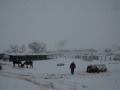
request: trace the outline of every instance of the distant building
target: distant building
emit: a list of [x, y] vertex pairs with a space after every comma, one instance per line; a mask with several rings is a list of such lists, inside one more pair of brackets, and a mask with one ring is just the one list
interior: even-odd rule
[[3, 59], [4, 53], [0, 53], [0, 59]]
[[99, 60], [98, 56], [99, 58], [99, 56], [91, 54], [84, 54], [83, 56], [83, 60]]
[[27, 60], [45, 60], [50, 59], [57, 58], [57, 55], [55, 54], [39, 53], [13, 53], [9, 54], [9, 61], [18, 60], [24, 61]]

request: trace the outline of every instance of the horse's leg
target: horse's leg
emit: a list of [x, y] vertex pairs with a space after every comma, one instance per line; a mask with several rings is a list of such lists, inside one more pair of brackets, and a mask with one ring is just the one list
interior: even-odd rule
[[22, 63], [21, 66], [22, 68]]
[[32, 64], [30, 65], [31, 67], [32, 69]]
[[31, 66], [30, 64], [31, 68], [33, 68], [32, 63]]

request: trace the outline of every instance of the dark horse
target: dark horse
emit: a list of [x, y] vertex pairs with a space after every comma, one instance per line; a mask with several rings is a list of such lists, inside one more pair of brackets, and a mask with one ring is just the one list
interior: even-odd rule
[[18, 68], [20, 63], [22, 67], [22, 62], [19, 60], [13, 60], [13, 65], [15, 68], [15, 64], [18, 64]]
[[27, 69], [29, 64], [31, 69], [32, 66], [33, 69], [33, 62], [31, 60], [27, 61], [29, 60], [25, 61], [22, 65], [23, 68], [25, 64], [26, 65]]

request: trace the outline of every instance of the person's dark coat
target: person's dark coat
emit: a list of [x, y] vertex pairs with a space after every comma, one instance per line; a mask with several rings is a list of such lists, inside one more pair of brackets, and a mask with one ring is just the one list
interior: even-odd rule
[[73, 61], [70, 65], [71, 72], [72, 76], [74, 74], [74, 70], [76, 67], [75, 63]]
[[73, 61], [70, 66], [70, 69], [75, 69], [76, 67], [75, 63]]

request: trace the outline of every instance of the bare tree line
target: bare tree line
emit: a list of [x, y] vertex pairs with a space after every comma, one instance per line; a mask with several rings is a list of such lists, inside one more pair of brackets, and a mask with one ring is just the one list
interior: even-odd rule
[[[93, 49], [95, 48], [91, 48], [89, 49], [82, 49], [68, 50], [57, 50], [57, 51], [62, 53], [63, 52], [69, 53], [70, 52], [75, 52], [83, 54], [97, 54], [99, 50]], [[108, 48], [101, 49], [103, 50], [101, 51], [105, 54], [110, 55], [108, 54], [113, 54], [114, 51], [120, 51], [120, 46], [116, 46], [115, 48], [115, 46], [113, 47], [117, 50], [113, 50], [112, 47]]]
[[46, 51], [47, 50], [46, 46], [47, 45], [43, 43], [39, 43], [35, 41], [32, 43], [31, 43], [28, 45], [32, 52], [36, 53], [40, 53]]
[[[31, 42], [33, 43], [28, 44], [28, 46], [31, 51], [31, 52], [35, 53], [39, 53], [43, 52], [47, 50], [46, 46], [47, 45], [43, 43], [39, 43], [35, 41]], [[17, 44], [13, 45], [9, 45], [11, 46], [9, 48], [11, 49], [8, 49], [4, 52], [7, 53], [23, 53], [27, 50], [26, 49], [25, 45], [20, 46]]]
[[[33, 43], [28, 44], [28, 46], [32, 53], [39, 53], [47, 51], [47, 49], [46, 44], [37, 42], [35, 41], [31, 42]], [[26, 49], [25, 45], [18, 46], [20, 45], [16, 44], [14, 45], [10, 45], [10, 48], [5, 51], [5, 53], [23, 53], [27, 50]], [[95, 54], [99, 51], [98, 50], [92, 48], [88, 49], [84, 49], [82, 51], [82, 49], [68, 50], [57, 50], [61, 52], [66, 52], [66, 53], [70, 51], [76, 51], [74, 52], [84, 53]], [[102, 50], [104, 51], [103, 52], [106, 54], [112, 54], [113, 50], [110, 48], [106, 48]], [[112, 48], [116, 48], [118, 52], [119, 50], [120, 52], [120, 46], [115, 46], [117, 47], [113, 46], [112, 47]]]

